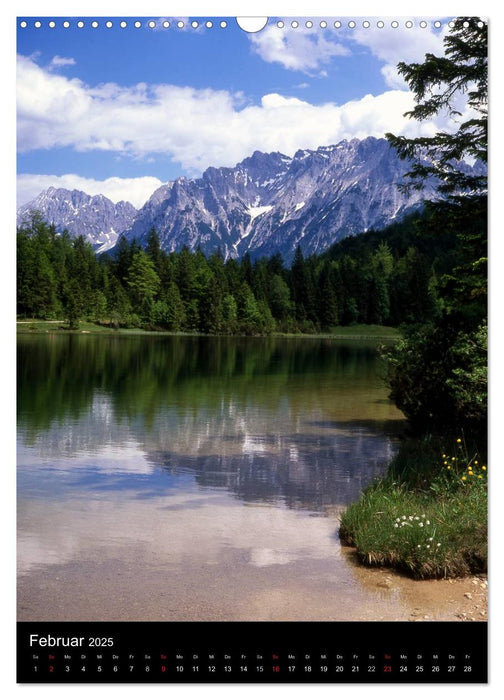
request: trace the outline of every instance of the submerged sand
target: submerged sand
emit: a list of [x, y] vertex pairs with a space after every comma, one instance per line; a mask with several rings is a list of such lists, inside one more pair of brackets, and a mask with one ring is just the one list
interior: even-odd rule
[[29, 500], [22, 503], [19, 511], [18, 580], [18, 619], [29, 621], [48, 620], [145, 621], [274, 621], [286, 620], [371, 621], [487, 620], [487, 581], [483, 576], [460, 580], [415, 581], [384, 568], [368, 568], [357, 564], [352, 548], [342, 547], [337, 536], [338, 509], [318, 514], [270, 505], [244, 504], [224, 493], [176, 494], [148, 498], [113, 499], [104, 496], [86, 501], [79, 499], [65, 503]]

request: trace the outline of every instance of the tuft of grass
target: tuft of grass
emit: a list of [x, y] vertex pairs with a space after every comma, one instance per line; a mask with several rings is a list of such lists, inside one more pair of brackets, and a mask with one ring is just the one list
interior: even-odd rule
[[[419, 579], [453, 577], [485, 572], [487, 568], [487, 467], [475, 456], [470, 457], [463, 439], [459, 437], [451, 454], [442, 451], [435, 466], [429, 462], [431, 444], [422, 470], [418, 461], [419, 447], [406, 446], [403, 452], [390, 466], [388, 473], [365, 490], [358, 502], [351, 505], [342, 516], [339, 534], [343, 543], [356, 548], [357, 556], [362, 563], [373, 566], [391, 566]], [[407, 456], [417, 455], [411, 462], [411, 470], [405, 468]]]

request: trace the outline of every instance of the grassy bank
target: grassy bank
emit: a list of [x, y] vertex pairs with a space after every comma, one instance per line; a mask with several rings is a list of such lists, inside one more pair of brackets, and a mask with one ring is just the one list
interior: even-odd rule
[[171, 333], [164, 331], [149, 331], [137, 328], [122, 328], [116, 329], [107, 325], [103, 325], [85, 321], [80, 322], [77, 329], [72, 330], [65, 321], [57, 320], [39, 320], [38, 319], [17, 321], [16, 326], [16, 330], [18, 334], [32, 333], [64, 333], [87, 334], [85, 333], [115, 335], [119, 334], [150, 335], [154, 334], [159, 335], [188, 335], [184, 333]]
[[[357, 340], [362, 339], [393, 340], [401, 339], [401, 334], [397, 328], [388, 326], [374, 325], [356, 324], [351, 326], [340, 326], [332, 327], [329, 332], [321, 333], [316, 333], [310, 334], [310, 337], [328, 337], [346, 339], [353, 339]], [[273, 335], [279, 335], [289, 337], [291, 334], [277, 333], [273, 333]], [[292, 334], [292, 335], [298, 337], [304, 334]]]
[[467, 446], [462, 438], [455, 439], [449, 448], [438, 439], [429, 439], [405, 443], [391, 464], [386, 475], [366, 489], [357, 503], [351, 505], [342, 516], [339, 534], [343, 543], [355, 547], [358, 558], [362, 563], [373, 566], [390, 566], [419, 579], [463, 576], [487, 571], [487, 468], [474, 449]]
[[[340, 326], [332, 328], [328, 333], [298, 334], [271, 333], [272, 337], [322, 337], [358, 340], [362, 339], [391, 340], [400, 338], [400, 334], [397, 329], [391, 327], [375, 325], [364, 325], [360, 324], [352, 326]], [[83, 321], [79, 323], [78, 329], [70, 332], [79, 333], [116, 334], [128, 334], [143, 335], [147, 334], [166, 335], [193, 335], [198, 333], [190, 333], [148, 330], [137, 328], [122, 328], [116, 329], [110, 326]], [[26, 320], [17, 320], [17, 333], [24, 333], [69, 332], [70, 328], [66, 322], [61, 320], [40, 320], [36, 319]]]

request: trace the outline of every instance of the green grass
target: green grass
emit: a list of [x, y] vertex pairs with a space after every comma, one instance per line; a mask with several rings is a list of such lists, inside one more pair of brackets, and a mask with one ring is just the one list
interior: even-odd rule
[[378, 325], [371, 325], [357, 324], [359, 325], [347, 326], [340, 326], [332, 328], [330, 334], [335, 337], [356, 338], [399, 339], [401, 335], [397, 328]]
[[[272, 337], [326, 337], [338, 339], [376, 339], [389, 340], [398, 339], [400, 335], [397, 329], [383, 326], [360, 325], [331, 328], [331, 332], [307, 334], [297, 333], [292, 334], [278, 333], [273, 333]], [[194, 335], [194, 333], [159, 331], [151, 331], [138, 328], [121, 328], [116, 330], [111, 327], [85, 321], [81, 321], [77, 330], [71, 332], [80, 333], [119, 334], [145, 334], [184, 335]], [[17, 333], [69, 332], [70, 330], [67, 322], [63, 320], [40, 320], [36, 319], [17, 321]]]
[[173, 333], [165, 331], [153, 331], [136, 328], [123, 328], [115, 329], [111, 327], [90, 322], [84, 321], [79, 322], [77, 330], [71, 330], [67, 322], [62, 320], [54, 321], [33, 319], [35, 320], [18, 321], [16, 325], [17, 329], [17, 333], [68, 333], [70, 332], [78, 334], [86, 333], [115, 335], [119, 334], [138, 335], [189, 335], [181, 332]]
[[[487, 571], [487, 471], [474, 454], [469, 454], [464, 443], [456, 443], [450, 454], [438, 453], [436, 462], [432, 462], [432, 441], [413, 447], [413, 442], [393, 461], [386, 476], [378, 480], [365, 490], [358, 502], [350, 506], [342, 516], [339, 534], [343, 543], [355, 547], [359, 561], [372, 566], [389, 566], [403, 571], [417, 579], [466, 576]], [[411, 471], [404, 466], [410, 452]], [[421, 470], [419, 457], [424, 452], [424, 464]]]
[[370, 339], [397, 340], [402, 337], [400, 331], [396, 328], [386, 326], [358, 324], [350, 326], [340, 326], [332, 327], [329, 331], [306, 334], [298, 333], [273, 333], [274, 336], [297, 337], [309, 336], [310, 337], [327, 337], [341, 339]]

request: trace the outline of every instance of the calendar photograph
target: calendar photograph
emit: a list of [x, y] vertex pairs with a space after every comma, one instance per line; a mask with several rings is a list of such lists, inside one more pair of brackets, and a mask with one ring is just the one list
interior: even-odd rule
[[[17, 279], [17, 614], [22, 682], [105, 681], [205, 681], [283, 682], [484, 681], [488, 598], [487, 457], [487, 19], [483, 17], [115, 17], [17, 17]], [[345, 647], [340, 630], [370, 630], [400, 623], [417, 639], [437, 638], [441, 646], [415, 667], [416, 646], [379, 648], [375, 642]], [[252, 630], [256, 642], [244, 652], [236, 636], [223, 649], [190, 646], [190, 624], [201, 630]], [[115, 629], [137, 630], [151, 624], [160, 646], [120, 647]], [[317, 654], [291, 640], [308, 638], [317, 629]], [[179, 649], [172, 640], [176, 628], [186, 641]]]

